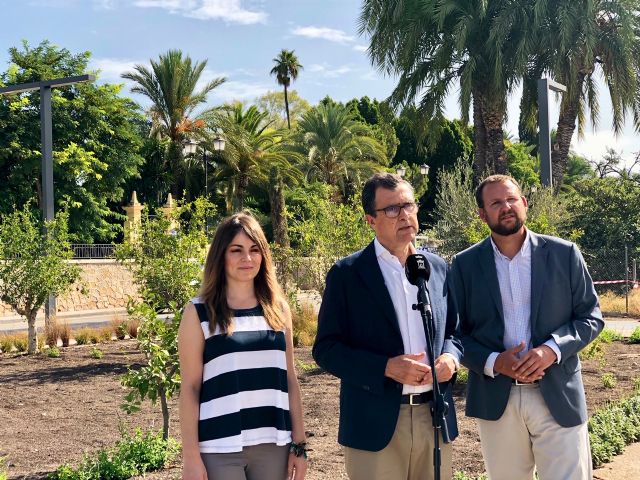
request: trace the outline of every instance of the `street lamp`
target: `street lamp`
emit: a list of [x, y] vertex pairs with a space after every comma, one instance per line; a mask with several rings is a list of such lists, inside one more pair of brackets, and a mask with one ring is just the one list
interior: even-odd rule
[[541, 182], [543, 186], [552, 187], [552, 165], [551, 158], [550, 125], [549, 100], [549, 90], [556, 92], [567, 92], [567, 87], [548, 78], [543, 78], [538, 80], [537, 88], [538, 90], [538, 96], [539, 116], [538, 120], [539, 130], [539, 145], [538, 149], [540, 156], [540, 170]]
[[[405, 166], [401, 165], [396, 168], [396, 174], [404, 178], [407, 172], [407, 168]], [[420, 175], [421, 174], [424, 178], [424, 176], [428, 175], [429, 169], [430, 167], [426, 164], [421, 164], [419, 168]], [[412, 177], [413, 175], [410, 169], [409, 172], [411, 176], [410, 175], [409, 183], [411, 183], [413, 179]]]

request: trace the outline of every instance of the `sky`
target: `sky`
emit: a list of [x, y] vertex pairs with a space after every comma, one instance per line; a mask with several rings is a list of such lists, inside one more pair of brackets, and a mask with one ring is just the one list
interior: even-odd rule
[[[121, 74], [131, 70], [137, 64], [145, 65], [169, 49], [179, 49], [196, 61], [209, 60], [202, 80], [224, 76], [228, 81], [209, 95], [209, 105], [216, 105], [233, 100], [251, 102], [266, 92], [280, 89], [269, 72], [273, 65], [273, 58], [283, 49], [293, 50], [304, 67], [292, 88], [314, 105], [327, 94], [339, 102], [366, 96], [383, 100], [390, 95], [398, 79], [383, 75], [372, 65], [367, 55], [368, 39], [358, 35], [358, 20], [362, 0], [0, 0], [0, 71], [5, 71], [9, 62], [8, 48], [20, 45], [23, 39], [35, 46], [45, 39], [74, 53], [89, 50], [92, 54], [90, 69], [100, 69], [99, 82], [125, 83], [124, 93], [144, 104], [144, 99], [129, 92], [131, 85], [120, 78]], [[589, 159], [599, 160], [608, 147], [615, 148], [629, 164], [640, 149], [640, 138], [629, 120], [617, 138], [612, 131], [609, 97], [600, 83], [600, 121], [597, 129], [587, 128], [583, 139], [575, 135], [572, 144], [573, 150]], [[521, 94], [519, 89], [509, 101], [509, 113], [505, 130], [517, 139], [518, 106]], [[446, 103], [446, 117], [460, 117], [456, 89], [452, 89]], [[557, 102], [552, 108], [552, 126], [557, 120]]]

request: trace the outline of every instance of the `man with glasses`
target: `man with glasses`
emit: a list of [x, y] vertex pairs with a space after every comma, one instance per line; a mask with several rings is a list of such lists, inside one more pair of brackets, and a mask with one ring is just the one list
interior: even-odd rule
[[587, 423], [587, 412], [578, 352], [596, 338], [604, 325], [593, 283], [577, 246], [559, 238], [536, 234], [525, 227], [528, 204], [515, 179], [504, 175], [493, 175], [482, 181], [475, 192], [479, 216], [490, 228], [491, 236], [454, 257], [451, 272], [460, 320], [460, 334], [464, 348], [463, 364], [469, 368], [466, 414], [477, 419], [486, 469], [491, 480], [532, 480], [536, 469], [540, 480], [590, 480], [592, 476]]
[[[403, 268], [407, 257], [416, 252], [413, 243], [418, 230], [417, 207], [411, 185], [396, 174], [380, 173], [370, 178], [363, 187], [362, 202], [366, 220], [376, 234], [375, 239], [364, 249], [338, 261], [329, 272], [319, 316], [317, 337], [313, 349], [313, 355], [318, 365], [341, 379], [339, 443], [344, 446], [346, 470], [351, 480], [425, 480], [434, 478], [433, 447], [434, 439], [430, 409], [432, 397], [432, 374], [426, 354], [426, 338], [420, 313], [411, 307], [417, 300], [417, 287], [409, 283]], [[461, 343], [453, 336], [457, 326], [456, 312], [452, 306], [446, 280], [447, 266], [442, 259], [431, 253], [424, 253], [432, 267], [428, 283], [435, 326], [434, 346], [436, 374], [449, 406], [441, 441], [441, 479], [452, 478], [451, 441], [458, 435], [451, 389], [461, 354]]]

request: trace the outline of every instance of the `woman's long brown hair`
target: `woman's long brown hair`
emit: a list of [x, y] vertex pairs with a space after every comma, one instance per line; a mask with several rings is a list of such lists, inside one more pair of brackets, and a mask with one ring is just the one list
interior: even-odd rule
[[262, 308], [265, 319], [271, 328], [275, 330], [282, 330], [285, 325], [284, 311], [283, 307], [284, 297], [276, 277], [271, 254], [264, 232], [257, 221], [249, 212], [244, 211], [225, 218], [217, 228], [205, 262], [203, 281], [199, 295], [206, 307], [209, 315], [209, 332], [214, 333], [217, 327], [227, 334], [231, 334], [233, 313], [227, 302], [227, 281], [225, 267], [225, 254], [228, 247], [238, 233], [243, 232], [256, 244], [262, 256], [259, 272], [254, 279], [255, 294], [259, 303]]

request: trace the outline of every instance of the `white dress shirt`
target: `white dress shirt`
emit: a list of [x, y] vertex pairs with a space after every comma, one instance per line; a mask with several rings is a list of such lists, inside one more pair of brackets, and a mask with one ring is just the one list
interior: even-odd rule
[[[426, 353], [426, 337], [420, 312], [412, 309], [412, 305], [417, 304], [418, 287], [410, 284], [406, 276], [404, 268], [397, 257], [392, 254], [375, 238], [374, 243], [376, 256], [388, 291], [392, 301], [398, 322], [405, 354], [425, 352], [425, 358], [421, 361], [426, 364], [430, 364]], [[417, 386], [403, 385], [403, 394], [418, 393], [432, 390], [432, 384]]]
[[[521, 341], [525, 341], [525, 349], [519, 354], [520, 358], [530, 349], [534, 347], [531, 342], [531, 241], [527, 230], [526, 236], [520, 251], [511, 259], [502, 254], [491, 238], [504, 316], [504, 346], [506, 350], [519, 345]], [[499, 352], [492, 352], [485, 363], [484, 373], [491, 377], [495, 377], [494, 365]], [[556, 342], [551, 338], [544, 343], [556, 353], [558, 364], [560, 361], [560, 350]]]

